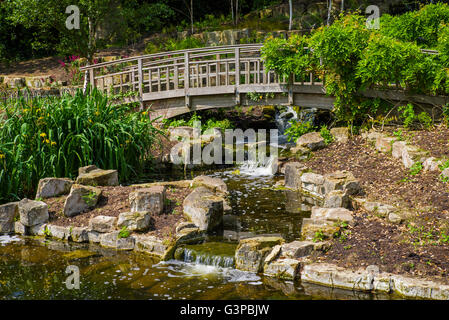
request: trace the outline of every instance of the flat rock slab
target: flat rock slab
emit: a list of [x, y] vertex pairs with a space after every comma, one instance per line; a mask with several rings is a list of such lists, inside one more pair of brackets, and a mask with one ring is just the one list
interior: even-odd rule
[[289, 280], [293, 281], [297, 279], [299, 275], [300, 265], [300, 261], [293, 259], [279, 259], [266, 264], [265, 264], [263, 272], [265, 275], [278, 278], [278, 279]]
[[66, 199], [64, 206], [64, 215], [68, 217], [72, 217], [89, 210], [95, 207], [102, 193], [101, 189], [95, 187], [76, 184], [75, 183], [72, 187], [69, 195]]
[[359, 182], [350, 171], [343, 170], [324, 175], [324, 180], [325, 195], [335, 190], [340, 190], [344, 191], [348, 195], [356, 195], [362, 193], [362, 188]]
[[335, 222], [326, 220], [319, 219], [303, 218], [301, 230], [301, 235], [303, 239], [308, 240], [314, 240], [318, 234], [322, 234], [324, 237], [329, 238], [333, 237], [334, 234], [339, 231], [339, 226]]
[[154, 236], [138, 235], [136, 236], [135, 237], [135, 250], [141, 252], [143, 252], [162, 258], [168, 248], [168, 246], [164, 240]]
[[323, 207], [328, 208], [348, 208], [350, 204], [350, 201], [349, 196], [345, 191], [341, 190], [334, 190], [332, 191], [331, 191], [325, 195]]
[[184, 199], [183, 206], [185, 216], [201, 230], [209, 232], [215, 231], [218, 228], [223, 225], [223, 197], [217, 196], [207, 188], [203, 187], [198, 187]]
[[132, 212], [140, 212], [144, 211], [148, 212], [153, 215], [158, 215], [162, 214], [164, 210], [164, 206], [166, 198], [166, 186], [154, 186], [149, 188], [143, 188], [130, 193], [129, 196], [130, 207]]
[[281, 256], [292, 259], [296, 259], [310, 255], [311, 253], [315, 248], [315, 243], [311, 241], [294, 241], [292, 242], [283, 244], [281, 247]]
[[235, 253], [235, 260], [236, 268], [244, 271], [257, 272], [263, 272], [264, 263], [265, 259], [271, 252], [273, 247], [281, 244], [285, 241], [280, 237], [269, 237], [256, 237], [244, 239], [240, 241]]
[[10, 233], [14, 232], [14, 225], [15, 219], [19, 216], [18, 205], [19, 202], [10, 202], [12, 203], [8, 203], [1, 205], [0, 206], [0, 234], [5, 233]]
[[95, 169], [93, 170], [82, 174], [78, 176], [76, 180], [76, 184], [92, 186], [119, 186], [118, 179], [118, 174], [117, 170], [109, 170]]
[[30, 227], [44, 223], [48, 222], [49, 217], [47, 204], [41, 201], [37, 201], [31, 200], [25, 198], [19, 202], [18, 207], [20, 218], [20, 222], [25, 226]]
[[379, 134], [376, 139], [375, 146], [376, 150], [386, 153], [392, 151], [392, 145], [395, 140], [395, 138], [386, 136], [381, 134]]
[[126, 238], [119, 238], [119, 231], [109, 233], [105, 233], [100, 236], [100, 244], [105, 247], [114, 248], [120, 250], [133, 250], [135, 246], [135, 239], [133, 236], [129, 236]]
[[312, 207], [311, 219], [323, 219], [333, 221], [338, 221], [352, 223], [353, 221], [353, 216], [351, 211], [345, 208], [326, 208]]
[[319, 132], [311, 132], [305, 134], [300, 137], [299, 138], [296, 143], [297, 146], [305, 147], [311, 150], [311, 151], [315, 151], [324, 148], [326, 145], [324, 139]]
[[151, 217], [148, 211], [142, 211], [138, 212], [128, 212], [120, 213], [117, 222], [117, 227], [122, 228], [126, 227], [129, 231], [146, 231], [150, 226]]
[[38, 189], [36, 195], [36, 199], [43, 198], [49, 198], [67, 194], [69, 193], [73, 184], [72, 180], [64, 178], [45, 178], [39, 180]]
[[227, 186], [225, 182], [221, 179], [207, 176], [202, 175], [204, 176], [198, 176], [193, 179], [192, 183], [192, 187], [196, 188], [197, 187], [205, 187], [209, 189], [213, 192], [225, 194], [228, 194]]
[[117, 218], [116, 217], [106, 216], [101, 215], [93, 218], [89, 221], [89, 227], [91, 230], [99, 232], [99, 233], [103, 233], [112, 232], [115, 228], [117, 222]]

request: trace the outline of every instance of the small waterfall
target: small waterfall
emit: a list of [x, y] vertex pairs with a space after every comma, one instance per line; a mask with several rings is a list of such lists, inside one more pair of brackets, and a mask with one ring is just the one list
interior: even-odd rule
[[277, 170], [277, 157], [272, 155], [272, 156], [264, 158], [261, 162], [260, 160], [252, 161], [246, 161], [239, 169], [241, 174], [244, 174], [252, 176], [270, 176], [275, 174]]
[[230, 268], [234, 266], [235, 262], [233, 256], [224, 256], [216, 255], [205, 253], [198, 253], [193, 250], [185, 248], [184, 251], [184, 261], [187, 262], [218, 267]]
[[211, 242], [198, 245], [187, 245], [183, 247], [178, 248], [175, 253], [175, 259], [190, 263], [225, 268], [230, 268], [234, 267], [235, 263], [234, 255], [236, 246], [235, 244], [224, 243], [220, 242]]

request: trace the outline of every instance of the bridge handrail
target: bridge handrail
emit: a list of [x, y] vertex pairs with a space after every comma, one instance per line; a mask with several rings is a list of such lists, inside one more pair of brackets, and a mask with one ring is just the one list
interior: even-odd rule
[[119, 59], [117, 60], [90, 65], [80, 67], [80, 71], [84, 71], [103, 67], [111, 65], [118, 64], [135, 61], [141, 59], [146, 59], [164, 57], [171, 55], [183, 54], [187, 53], [210, 52], [220, 51], [224, 49], [233, 49], [238, 48], [242, 49], [249, 48], [247, 49], [259, 48], [263, 46], [263, 44], [259, 43], [257, 44], [232, 45], [222, 46], [214, 46], [199, 48], [187, 49], [157, 53], [131, 57]]

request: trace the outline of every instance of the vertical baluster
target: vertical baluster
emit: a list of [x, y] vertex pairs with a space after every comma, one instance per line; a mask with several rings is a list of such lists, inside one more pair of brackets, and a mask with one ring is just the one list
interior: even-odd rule
[[167, 85], [166, 89], [167, 91], [170, 90], [170, 78], [169, 67], [167, 64], [166, 75], [166, 87]]
[[178, 76], [179, 78], [178, 67], [177, 60], [174, 60], [174, 89], [177, 90], [178, 88]]
[[158, 84], [158, 92], [162, 91], [161, 90], [161, 72], [160, 67], [157, 68], [157, 72], [158, 80], [157, 78]]
[[153, 92], [152, 91], [152, 71], [150, 67], [149, 72], [149, 93]]
[[184, 82], [185, 82], [184, 86], [185, 90], [185, 103], [186, 107], [190, 108], [189, 87], [190, 89], [190, 67], [189, 56], [189, 52], [185, 52], [184, 58], [185, 60]]
[[142, 99], [143, 93], [144, 82], [143, 79], [143, 73], [142, 66], [143, 68], [142, 59], [138, 59], [138, 89], [139, 95]]
[[210, 81], [210, 64], [208, 63], [206, 63], [206, 87], [210, 87], [211, 82]]
[[236, 90], [235, 88], [236, 96], [236, 104], [239, 105], [240, 103], [240, 95], [239, 91], [240, 81], [240, 51], [239, 47], [236, 47], [235, 50], [235, 82]]
[[216, 86], [220, 86], [221, 79], [220, 78], [220, 70], [221, 66], [220, 61], [220, 54], [217, 54], [216, 60], [217, 58], [216, 69]]

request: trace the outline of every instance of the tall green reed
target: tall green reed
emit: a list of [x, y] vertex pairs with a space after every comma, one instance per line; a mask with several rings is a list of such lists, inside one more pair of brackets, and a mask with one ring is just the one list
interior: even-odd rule
[[105, 169], [118, 169], [120, 181], [126, 181], [142, 173], [147, 163], [151, 158], [149, 151], [156, 139], [158, 131], [153, 125], [146, 112], [133, 112], [135, 105], [112, 105], [107, 97], [95, 89], [85, 95], [80, 90], [73, 95], [66, 94], [61, 97], [40, 97], [27, 100], [21, 97], [13, 103], [4, 104], [0, 109], [0, 203], [28, 196], [33, 197], [39, 179], [46, 177], [76, 177], [78, 167], [93, 164]]

